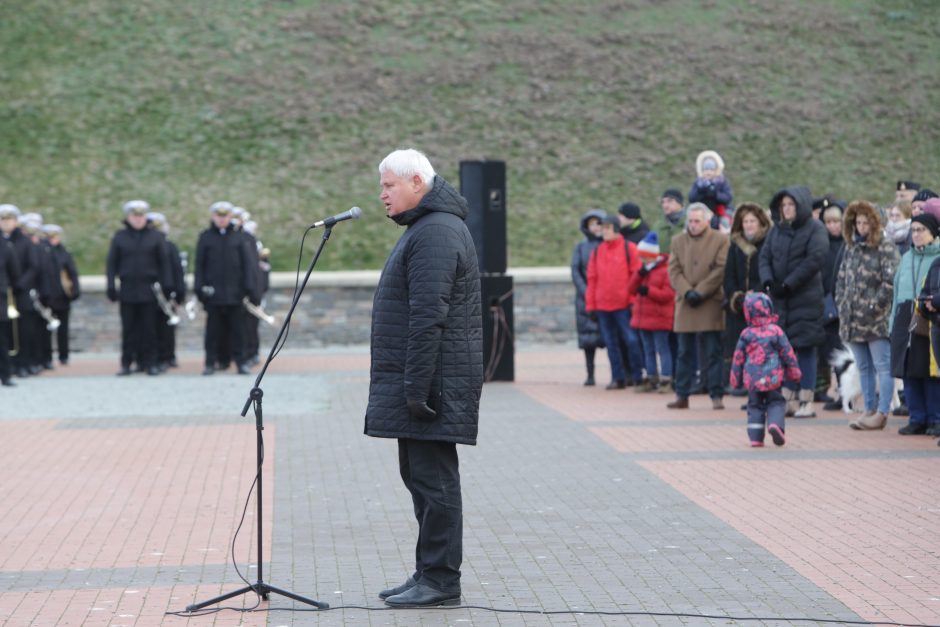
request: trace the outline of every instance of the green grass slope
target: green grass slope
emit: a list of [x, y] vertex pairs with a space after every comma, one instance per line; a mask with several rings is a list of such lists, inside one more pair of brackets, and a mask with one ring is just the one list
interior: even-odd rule
[[121, 222], [120, 204], [140, 196], [168, 215], [181, 248], [191, 250], [212, 201], [224, 198], [248, 208], [261, 223], [260, 238], [273, 249], [277, 269], [293, 268], [302, 226], [357, 204], [365, 210], [361, 221], [338, 228], [322, 261], [322, 269], [378, 268], [398, 233], [378, 203], [377, 163], [392, 148], [414, 146], [426, 152], [441, 174], [456, 184], [460, 159], [495, 158], [507, 160], [510, 265], [567, 264], [580, 213], [591, 207], [613, 210], [626, 199], [640, 203], [649, 221], [658, 219], [657, 197], [665, 187], [690, 187], [696, 153], [709, 147], [723, 154], [736, 199], [764, 202], [782, 185], [806, 183], [815, 193], [888, 200], [896, 178], [909, 177], [940, 188], [940, 7], [932, 0], [823, 0], [808, 2], [769, 0], [476, 1], [454, 3], [286, 0], [205, 0], [188, 4], [169, 0], [33, 1], [6, 5], [0, 25], [0, 201], [41, 212], [63, 226], [83, 272], [101, 272], [109, 238]]

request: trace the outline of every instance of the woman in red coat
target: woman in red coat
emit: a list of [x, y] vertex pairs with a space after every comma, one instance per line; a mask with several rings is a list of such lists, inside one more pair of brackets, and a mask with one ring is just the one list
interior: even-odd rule
[[[673, 375], [673, 366], [669, 343], [669, 334], [672, 330], [674, 314], [675, 292], [669, 280], [668, 267], [669, 255], [660, 253], [657, 232], [650, 232], [637, 247], [642, 266], [629, 282], [628, 290], [633, 298], [633, 314], [630, 326], [638, 330], [644, 355], [647, 380], [635, 391], [646, 392], [658, 391], [665, 393], [671, 391], [671, 379]], [[656, 368], [658, 355], [660, 368]]]

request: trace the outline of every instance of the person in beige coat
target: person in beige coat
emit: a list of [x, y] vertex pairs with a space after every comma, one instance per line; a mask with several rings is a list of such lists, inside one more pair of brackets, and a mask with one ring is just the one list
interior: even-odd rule
[[669, 266], [670, 281], [676, 292], [674, 327], [678, 340], [678, 351], [675, 371], [676, 399], [666, 406], [672, 409], [686, 409], [689, 405], [688, 399], [696, 365], [695, 343], [701, 340], [700, 364], [714, 409], [723, 409], [723, 395], [721, 337], [725, 322], [722, 308], [724, 271], [729, 247], [729, 237], [709, 227], [713, 214], [703, 203], [693, 203], [687, 208], [686, 230], [672, 239]]

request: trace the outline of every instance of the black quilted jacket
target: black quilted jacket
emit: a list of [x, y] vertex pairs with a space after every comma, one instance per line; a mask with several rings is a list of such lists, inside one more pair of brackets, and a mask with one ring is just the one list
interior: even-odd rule
[[[473, 242], [464, 221], [468, 208], [465, 200], [442, 178], [436, 177], [432, 188], [414, 209], [399, 214], [393, 220], [408, 227], [392, 250], [383, 270], [374, 296], [371, 339], [371, 377], [369, 399], [365, 420], [365, 434], [376, 437], [405, 438], [475, 444], [483, 376], [481, 296], [478, 263]], [[411, 417], [405, 400], [425, 400], [438, 413], [435, 421], [423, 422]]]

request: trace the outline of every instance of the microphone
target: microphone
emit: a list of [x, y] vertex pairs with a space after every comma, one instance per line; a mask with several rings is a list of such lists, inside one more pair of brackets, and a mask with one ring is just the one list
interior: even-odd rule
[[361, 215], [362, 211], [357, 205], [347, 211], [328, 218], [323, 220], [318, 221], [313, 224], [312, 228], [324, 227], [329, 228], [339, 222], [351, 219], [358, 219]]

